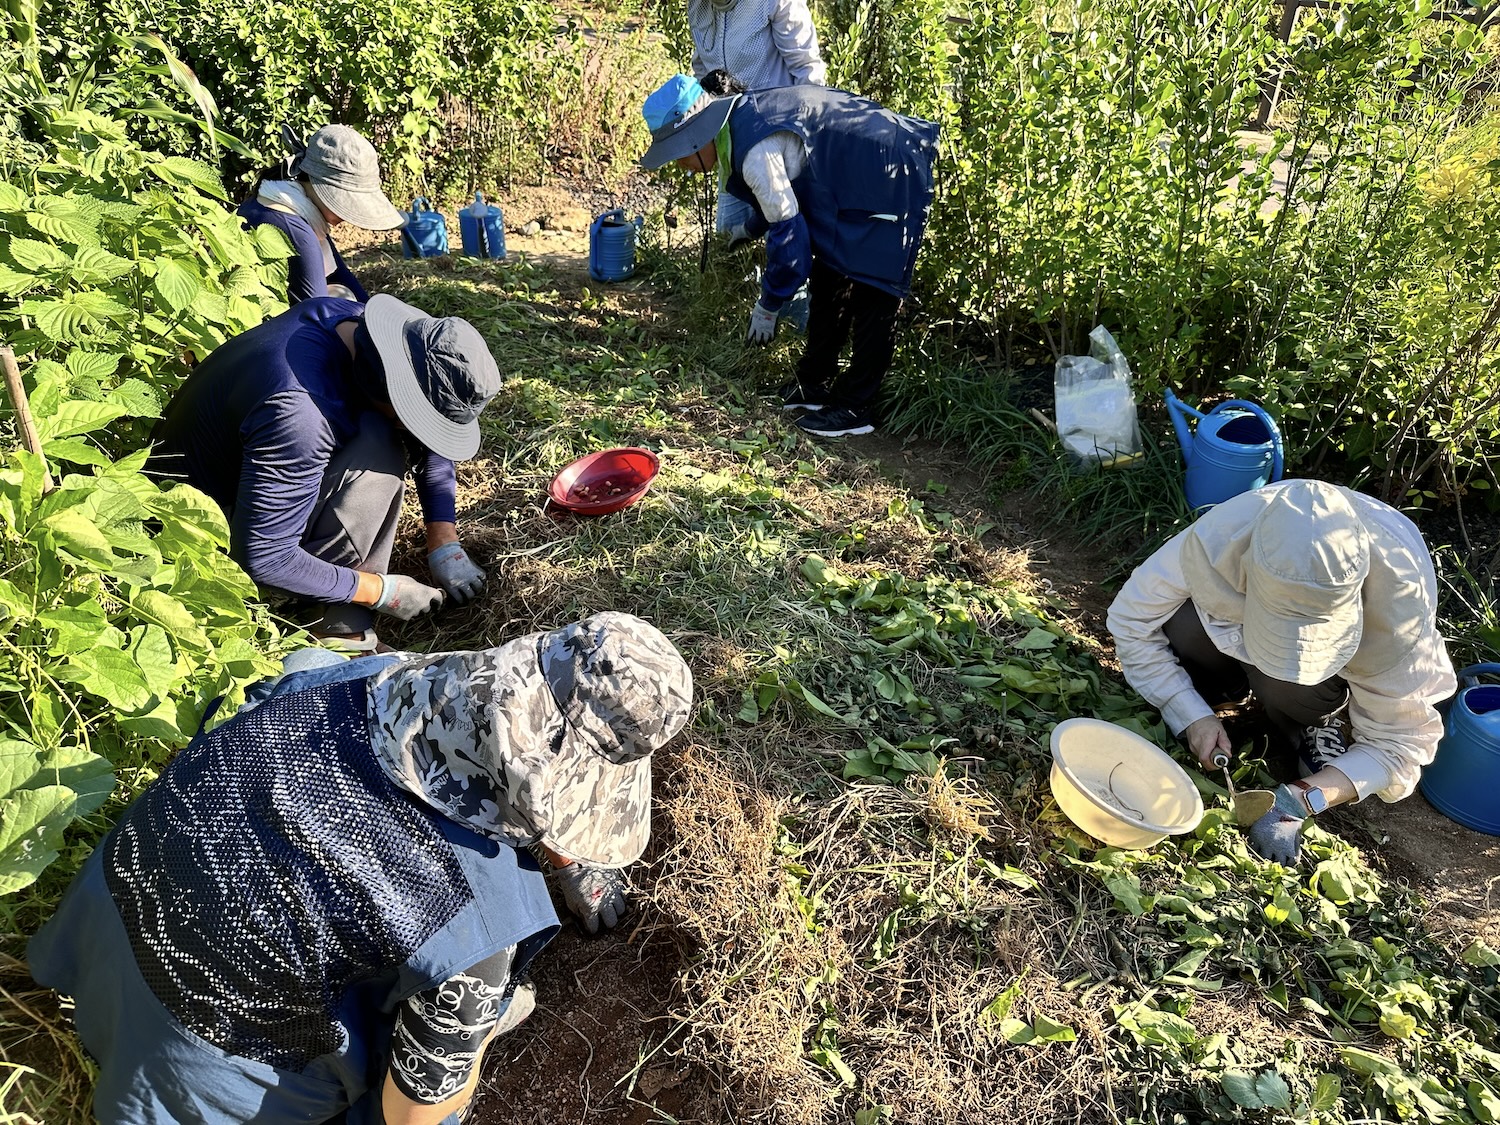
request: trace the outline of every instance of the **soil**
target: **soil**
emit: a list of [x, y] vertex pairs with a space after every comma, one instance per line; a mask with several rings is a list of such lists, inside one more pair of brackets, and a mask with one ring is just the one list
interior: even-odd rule
[[[674, 984], [684, 964], [669, 935], [653, 935], [648, 925], [633, 935], [579, 938], [571, 925], [541, 958], [536, 977], [540, 1006], [530, 1021], [491, 1048], [482, 1088], [469, 1121], [475, 1125], [576, 1125], [581, 1122], [730, 1121], [712, 1077], [674, 1057]], [[880, 433], [832, 443], [848, 457], [876, 461], [884, 473], [905, 483], [934, 510], [947, 510], [991, 525], [984, 544], [1008, 552], [1058, 599], [1058, 611], [1071, 616], [1074, 627], [1101, 643], [1104, 662], [1113, 661], [1103, 617], [1114, 592], [1103, 585], [1118, 561], [1094, 544], [1074, 541], [1027, 491], [1000, 492], [986, 474], [972, 467], [962, 449]], [[1389, 878], [1412, 885], [1430, 906], [1426, 927], [1456, 952], [1476, 937], [1500, 948], [1500, 841], [1454, 824], [1416, 794], [1393, 806], [1376, 800], [1330, 812], [1321, 823], [1357, 845]], [[619, 204], [599, 193], [558, 186], [518, 189], [497, 199], [506, 213], [507, 251], [546, 267], [562, 301], [577, 301], [585, 288], [598, 289], [586, 272], [590, 213]], [[650, 285], [640, 278], [609, 289], [622, 311], [652, 317]], [[367, 242], [361, 257], [394, 252], [388, 239], [384, 248]], [[450, 238], [457, 247], [457, 220], [450, 214]]]

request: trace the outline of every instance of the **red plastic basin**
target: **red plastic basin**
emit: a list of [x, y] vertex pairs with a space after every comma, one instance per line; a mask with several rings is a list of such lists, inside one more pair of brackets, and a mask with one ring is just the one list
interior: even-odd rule
[[549, 496], [552, 503], [565, 510], [582, 515], [602, 515], [618, 511], [641, 499], [660, 468], [657, 456], [649, 450], [635, 447], [620, 447], [601, 451], [579, 458], [561, 470], [550, 483]]

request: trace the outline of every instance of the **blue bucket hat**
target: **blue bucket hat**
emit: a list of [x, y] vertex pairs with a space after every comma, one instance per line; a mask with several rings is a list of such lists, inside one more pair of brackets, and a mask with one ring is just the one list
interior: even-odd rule
[[697, 79], [679, 73], [647, 97], [643, 107], [643, 115], [654, 141], [640, 161], [641, 166], [649, 170], [694, 153], [717, 136], [738, 99], [737, 95], [709, 99]]

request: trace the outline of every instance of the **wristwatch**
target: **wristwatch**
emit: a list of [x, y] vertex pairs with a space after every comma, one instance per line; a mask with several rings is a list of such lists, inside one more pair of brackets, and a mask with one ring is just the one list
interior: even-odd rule
[[1329, 807], [1327, 798], [1322, 789], [1311, 785], [1307, 781], [1298, 779], [1290, 783], [1290, 787], [1299, 794], [1309, 816], [1315, 816], [1323, 812]]

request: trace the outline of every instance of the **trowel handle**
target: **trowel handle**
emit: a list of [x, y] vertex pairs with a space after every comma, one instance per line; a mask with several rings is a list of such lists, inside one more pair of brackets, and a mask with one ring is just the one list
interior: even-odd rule
[[1228, 767], [1230, 760], [1229, 755], [1221, 751], [1212, 757], [1212, 764], [1217, 768], [1223, 769]]

